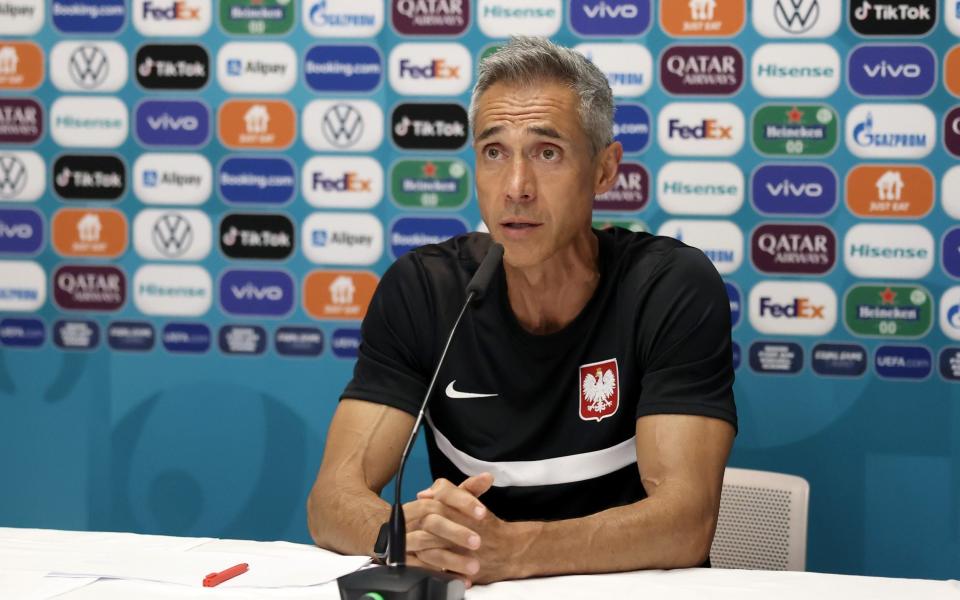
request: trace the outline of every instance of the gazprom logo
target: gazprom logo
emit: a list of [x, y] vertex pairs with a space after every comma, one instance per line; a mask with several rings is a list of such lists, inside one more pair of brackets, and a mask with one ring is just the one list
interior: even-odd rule
[[733, 223], [728, 221], [710, 220], [684, 220], [679, 219], [666, 221], [659, 229], [657, 234], [674, 238], [690, 246], [700, 249], [713, 264], [720, 274], [728, 274], [737, 270], [743, 261], [744, 247], [744, 240], [742, 231]]
[[577, 45], [574, 49], [596, 65], [606, 76], [614, 96], [630, 97], [642, 95], [651, 88], [653, 77], [653, 59], [648, 49], [640, 44], [616, 43], [588, 43]]
[[851, 152], [858, 157], [867, 158], [918, 159], [926, 157], [933, 149], [936, 141], [937, 122], [933, 112], [923, 104], [861, 104], [853, 107], [846, 118], [846, 143]]

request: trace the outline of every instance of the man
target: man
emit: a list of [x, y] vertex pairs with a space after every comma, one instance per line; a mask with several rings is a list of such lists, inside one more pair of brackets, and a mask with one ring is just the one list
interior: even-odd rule
[[484, 298], [469, 308], [453, 341], [429, 406], [427, 442], [435, 483], [406, 506], [408, 563], [457, 573], [470, 583], [544, 575], [698, 566], [706, 562], [716, 523], [723, 472], [736, 429], [728, 300], [720, 277], [702, 253], [668, 237], [591, 229], [592, 198], [613, 187], [623, 147], [612, 140], [613, 98], [604, 75], [581, 55], [541, 39], [517, 37], [481, 64], [471, 104], [479, 208], [491, 234], [472, 234], [412, 251], [397, 260], [383, 276], [363, 324], [363, 341], [355, 371], [330, 425], [324, 458], [308, 503], [310, 530], [317, 545], [348, 554], [371, 554], [380, 525], [388, 520], [389, 505], [377, 496], [393, 475], [446, 336], [465, 297], [464, 288], [494, 239], [505, 247], [504, 259]]

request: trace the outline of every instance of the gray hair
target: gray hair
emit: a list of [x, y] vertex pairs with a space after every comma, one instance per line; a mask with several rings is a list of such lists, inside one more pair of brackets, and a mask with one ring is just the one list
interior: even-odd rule
[[471, 131], [475, 126], [478, 100], [483, 93], [496, 83], [524, 84], [533, 82], [556, 81], [568, 85], [576, 94], [579, 99], [578, 113], [582, 127], [590, 141], [592, 152], [594, 156], [613, 141], [614, 105], [612, 92], [606, 77], [603, 72], [580, 53], [552, 42], [546, 38], [517, 36], [481, 62], [478, 69], [477, 81], [472, 92], [469, 115]]

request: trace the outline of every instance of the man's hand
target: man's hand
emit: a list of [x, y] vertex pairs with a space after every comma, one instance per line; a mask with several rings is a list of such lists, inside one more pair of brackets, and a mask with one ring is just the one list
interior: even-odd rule
[[410, 564], [451, 572], [462, 576], [468, 584], [506, 579], [508, 545], [505, 541], [509, 524], [499, 519], [477, 499], [492, 486], [493, 476], [486, 473], [466, 479], [459, 487], [444, 479], [439, 479], [429, 488], [418, 493], [417, 500], [406, 504], [404, 509], [407, 520], [407, 551]]

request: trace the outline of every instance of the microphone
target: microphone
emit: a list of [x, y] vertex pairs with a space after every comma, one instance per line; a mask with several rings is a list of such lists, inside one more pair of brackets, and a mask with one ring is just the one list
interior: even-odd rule
[[435, 386], [437, 378], [461, 319], [472, 302], [483, 297], [502, 258], [504, 251], [502, 244], [493, 243], [466, 287], [467, 297], [451, 329], [422, 401], [418, 415], [401, 457], [396, 477], [395, 494], [389, 521], [382, 526], [377, 542], [379, 556], [382, 543], [386, 542], [386, 566], [377, 566], [359, 571], [337, 578], [341, 600], [362, 600], [372, 598], [419, 600], [462, 600], [465, 590], [463, 582], [452, 575], [415, 567], [406, 566], [405, 518], [401, 501], [402, 480], [406, 463], [422, 424], [429, 399]]

